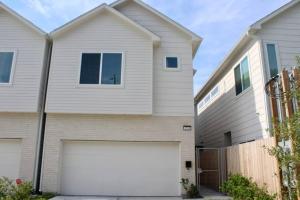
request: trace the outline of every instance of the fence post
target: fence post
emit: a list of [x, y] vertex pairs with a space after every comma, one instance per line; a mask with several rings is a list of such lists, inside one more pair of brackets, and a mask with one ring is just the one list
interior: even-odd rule
[[[299, 68], [294, 68], [292, 73], [295, 81], [295, 87], [297, 92], [300, 92], [300, 72]], [[297, 191], [298, 196], [298, 200], [300, 200], [300, 179], [299, 181], [300, 173], [300, 165], [299, 163], [296, 167], [296, 173], [297, 181], [297, 185], [298, 193]], [[300, 103], [297, 99], [297, 105], [298, 111], [299, 113]]]
[[282, 69], [284, 70], [281, 73], [282, 87], [283, 91], [284, 105], [286, 116], [287, 117], [291, 117], [293, 113], [293, 106], [292, 101], [290, 97], [291, 97], [290, 82], [288, 74], [288, 71], [286, 69]]
[[[287, 118], [292, 117], [293, 113], [294, 113], [292, 101], [291, 96], [292, 98], [291, 90], [290, 79], [289, 81], [288, 71], [285, 69], [284, 69], [281, 74], [282, 82], [283, 93], [284, 99], [284, 105], [286, 116]], [[297, 191], [298, 200], [300, 199], [299, 185], [298, 174], [298, 166], [296, 166], [296, 171], [295, 169], [296, 175], [296, 182], [297, 186], [296, 193]], [[292, 141], [296, 138], [290, 138], [291, 142], [291, 149], [293, 153], [295, 149], [295, 143]], [[295, 72], [294, 69], [293, 71]]]

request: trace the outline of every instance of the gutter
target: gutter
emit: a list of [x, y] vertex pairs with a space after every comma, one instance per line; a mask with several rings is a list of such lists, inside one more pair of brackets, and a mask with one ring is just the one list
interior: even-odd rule
[[48, 81], [50, 65], [52, 49], [52, 42], [47, 35], [47, 38], [45, 50], [45, 56], [44, 61], [43, 68], [45, 71], [42, 77], [41, 83], [42, 87], [41, 86], [42, 90], [40, 98], [40, 108], [39, 117], [38, 132], [36, 146], [35, 166], [34, 170], [33, 185], [35, 193], [40, 193], [41, 176], [42, 172], [43, 154], [44, 143], [45, 131], [45, 127], [47, 115], [45, 112], [46, 99], [47, 93]]
[[196, 105], [207, 93], [214, 85], [213, 83], [215, 79], [216, 79], [228, 68], [227, 64], [234, 58], [241, 48], [243, 48], [246, 43], [250, 41], [252, 37], [256, 32], [257, 30], [253, 28], [249, 28], [243, 36], [242, 34], [242, 36], [236, 44], [231, 50], [229, 54], [227, 54], [221, 63], [217, 68], [212, 74], [209, 78], [208, 80], [203, 87], [199, 90], [194, 98], [194, 104]]

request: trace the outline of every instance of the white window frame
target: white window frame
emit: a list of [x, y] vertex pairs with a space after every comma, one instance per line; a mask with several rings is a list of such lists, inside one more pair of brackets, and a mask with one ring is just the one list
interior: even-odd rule
[[[220, 92], [220, 88], [219, 85], [216, 85], [210, 92], [211, 100], [218, 96]], [[217, 87], [217, 92], [213, 97], [212, 92], [212, 91], [216, 89]]]
[[269, 44], [274, 44], [275, 47], [276, 57], [278, 68], [278, 70], [279, 74], [282, 69], [281, 68], [280, 56], [279, 58], [280, 54], [279, 53], [279, 47], [277, 42], [276, 41], [266, 40], [268, 41], [263, 41], [264, 50], [264, 54], [266, 66], [267, 67], [266, 72], [267, 70], [267, 77], [270, 79], [271, 78], [270, 69], [268, 53], [267, 46]]
[[[179, 56], [175, 55], [166, 55], [164, 58], [164, 69], [168, 71], [180, 71], [181, 69], [181, 60]], [[167, 58], [170, 57], [176, 57], [177, 59], [177, 68], [168, 68], [167, 65]]]
[[[93, 51], [89, 50], [85, 50], [87, 51], [82, 51], [80, 52], [79, 61], [79, 68], [77, 82], [77, 87], [90, 88], [124, 88], [124, 82], [125, 64], [125, 53], [122, 51], [104, 51], [98, 50]], [[106, 53], [116, 53], [121, 54], [122, 58], [121, 63], [121, 80], [120, 84], [115, 85], [111, 84], [101, 84], [102, 74], [102, 66], [103, 54], [105, 54]], [[92, 53], [97, 54], [101, 54], [100, 62], [99, 79], [99, 84], [80, 84], [81, 67], [82, 59], [82, 55], [86, 53], [87, 54]]]
[[13, 57], [11, 69], [9, 81], [8, 83], [0, 83], [0, 86], [11, 86], [13, 83], [14, 76], [16, 63], [17, 51], [16, 49], [8, 49], [4, 48], [6, 49], [0, 49], [1, 54], [2, 53], [6, 53], [13, 52]]
[[[251, 76], [252, 72], [251, 74], [250, 58], [248, 53], [246, 54], [234, 65], [236, 67], [233, 67], [233, 77], [234, 75], [234, 71], [237, 66], [240, 65], [240, 75], [242, 79], [242, 74], [241, 65], [242, 61], [247, 58], [248, 68], [249, 72], [249, 76], [250, 84], [248, 88], [244, 89], [243, 83], [242, 86], [242, 91], [238, 94], [237, 95], [235, 91], [236, 97], [240, 96], [245, 93], [252, 88], [252, 78]], [[234, 78], [234, 88], [236, 83], [235, 80], [235, 76]]]
[[[206, 105], [210, 104], [213, 100], [219, 96], [220, 92], [220, 87], [218, 83], [217, 85], [214, 85], [216, 86], [212, 88], [204, 97], [204, 98], [201, 99], [197, 105], [197, 114], [199, 115]], [[218, 88], [218, 92], [214, 95], [216, 96], [212, 96], [212, 91], [215, 89]], [[206, 103], [205, 101], [205, 97], [206, 98], [209, 97], [209, 99]], [[202, 101], [202, 105], [200, 108], [199, 105]]]

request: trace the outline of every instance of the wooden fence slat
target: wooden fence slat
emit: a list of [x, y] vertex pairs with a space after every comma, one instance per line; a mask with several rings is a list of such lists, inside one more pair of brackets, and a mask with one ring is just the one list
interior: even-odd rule
[[[294, 68], [292, 72], [295, 82], [296, 91], [299, 92], [300, 90], [300, 72], [299, 68]], [[298, 191], [297, 189], [298, 196], [298, 200], [300, 200], [300, 185], [299, 181], [300, 182], [299, 178], [297, 178], [297, 185]], [[299, 177], [300, 175], [300, 165], [299, 163], [296, 167], [296, 177]], [[298, 110], [300, 107], [300, 101], [298, 101], [297, 104], [298, 106]], [[295, 148], [294, 146], [293, 148]]]
[[227, 166], [227, 170], [229, 174], [240, 174], [247, 177], [252, 178], [259, 186], [263, 186], [266, 184], [268, 191], [273, 194], [278, 194], [280, 200], [281, 192], [281, 187], [279, 173], [279, 166], [276, 158], [270, 155], [269, 154], [266, 148], [269, 148], [276, 144], [275, 138], [271, 138], [263, 139], [248, 143], [232, 146], [226, 148]]

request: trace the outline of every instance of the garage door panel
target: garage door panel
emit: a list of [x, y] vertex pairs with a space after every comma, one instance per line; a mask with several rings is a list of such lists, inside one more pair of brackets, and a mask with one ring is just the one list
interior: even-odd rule
[[76, 195], [107, 195], [130, 196], [175, 196], [179, 195], [179, 143], [141, 142], [65, 142], [63, 152], [62, 177], [61, 185], [63, 194]]
[[0, 177], [7, 177], [11, 179], [15, 179], [19, 177], [19, 172], [21, 156], [21, 140], [10, 140], [6, 139], [4, 140], [0, 140]]

